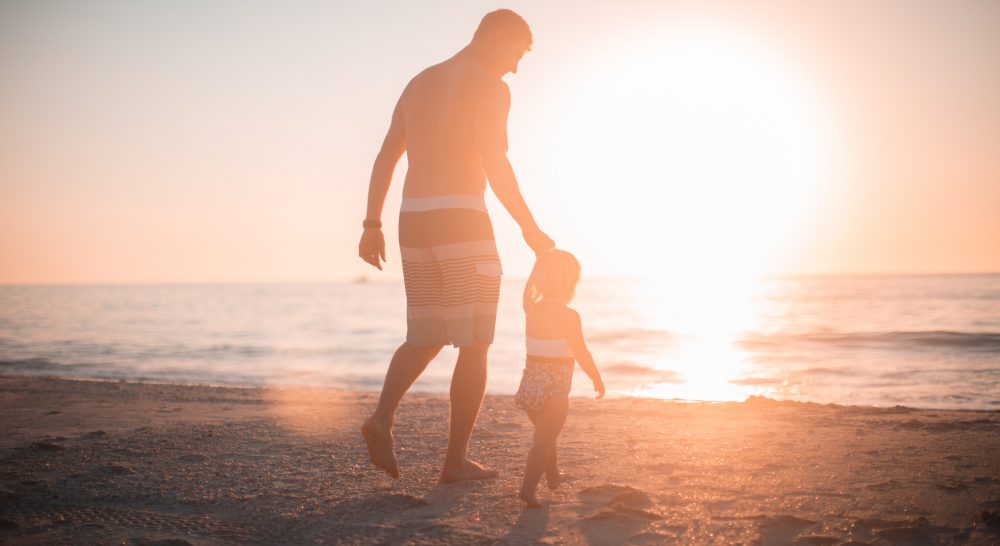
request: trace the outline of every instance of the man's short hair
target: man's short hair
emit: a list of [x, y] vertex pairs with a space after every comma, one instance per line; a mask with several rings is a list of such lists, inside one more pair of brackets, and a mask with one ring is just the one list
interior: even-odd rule
[[524, 19], [520, 15], [513, 11], [508, 9], [499, 9], [485, 15], [481, 21], [474, 35], [473, 39], [478, 40], [495, 33], [518, 35], [526, 39], [530, 45], [533, 41], [533, 37], [530, 28]]

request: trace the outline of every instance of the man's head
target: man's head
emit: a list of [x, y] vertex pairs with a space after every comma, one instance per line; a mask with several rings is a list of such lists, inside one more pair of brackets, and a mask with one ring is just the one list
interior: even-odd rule
[[509, 72], [516, 73], [519, 61], [532, 45], [532, 35], [529, 27], [522, 17], [513, 11], [506, 9], [501, 9], [489, 13], [484, 16], [473, 37], [473, 41], [485, 55], [488, 69], [499, 77]]

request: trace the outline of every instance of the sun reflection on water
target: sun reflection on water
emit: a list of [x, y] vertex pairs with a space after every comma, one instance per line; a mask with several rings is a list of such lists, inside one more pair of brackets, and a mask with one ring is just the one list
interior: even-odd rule
[[752, 377], [755, 368], [750, 353], [740, 347], [738, 341], [745, 332], [759, 329], [763, 320], [758, 296], [763, 289], [763, 281], [756, 278], [716, 275], [694, 275], [666, 282], [660, 280], [635, 284], [632, 296], [642, 311], [641, 320], [645, 327], [670, 332], [676, 336], [676, 343], [655, 353], [653, 367], [676, 374], [671, 381], [653, 382], [633, 387], [629, 394], [648, 397], [722, 401], [740, 401], [751, 395], [766, 395], [772, 388], [741, 382], [745, 378]]

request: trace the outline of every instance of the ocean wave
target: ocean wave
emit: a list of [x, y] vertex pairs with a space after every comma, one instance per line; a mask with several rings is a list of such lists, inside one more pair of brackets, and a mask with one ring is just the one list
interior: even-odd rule
[[609, 375], [629, 376], [633, 378], [652, 379], [662, 382], [673, 383], [681, 383], [680, 375], [676, 371], [657, 369], [629, 362], [621, 362], [602, 367], [602, 371]]
[[78, 379], [101, 380], [117, 380], [236, 386], [243, 387], [276, 386], [296, 386], [323, 387], [363, 391], [375, 391], [382, 385], [382, 378], [328, 370], [294, 371], [283, 370], [275, 366], [270, 373], [264, 372], [239, 373], [232, 370], [216, 369], [176, 369], [154, 368], [139, 369], [128, 367], [61, 362], [39, 357], [35, 358], [9, 359], [0, 358], [0, 375], [21, 376], [46, 376]]
[[44, 358], [27, 358], [23, 359], [0, 359], [0, 373], [10, 373], [33, 372], [37, 373], [63, 371], [80, 368], [78, 365], [70, 365], [60, 364]]
[[789, 335], [785, 334], [771, 335], [748, 335], [741, 342], [742, 346], [749, 349], [780, 349], [781, 347], [808, 344], [863, 348], [868, 347], [896, 349], [933, 348], [944, 348], [982, 352], [1000, 352], [1000, 333], [992, 332], [915, 331], [894, 331], [890, 332], [818, 333]]
[[601, 330], [589, 333], [587, 337], [588, 342], [596, 344], [652, 344], [665, 345], [673, 343], [677, 341], [677, 335], [664, 330], [640, 328], [619, 328], [617, 329]]

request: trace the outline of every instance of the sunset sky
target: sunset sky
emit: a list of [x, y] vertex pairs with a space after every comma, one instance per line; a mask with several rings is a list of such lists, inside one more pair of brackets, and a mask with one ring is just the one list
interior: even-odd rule
[[[709, 271], [749, 273], [915, 273], [1000, 271], [1000, 1], [855, 0], [844, 2], [505, 2], [251, 2], [7, 1], [0, 3], [0, 283], [232, 282], [345, 280], [366, 272], [374, 279], [400, 276], [396, 224], [405, 160], [401, 163], [384, 213], [390, 266], [380, 274], [356, 258], [369, 175], [397, 96], [411, 76], [463, 48], [484, 13], [505, 6], [522, 13], [534, 31], [534, 46], [508, 81], [512, 92], [509, 155], [528, 203], [545, 232], [580, 257], [586, 275], [663, 275]], [[506, 275], [526, 276], [532, 259], [511, 219], [489, 196]]]

